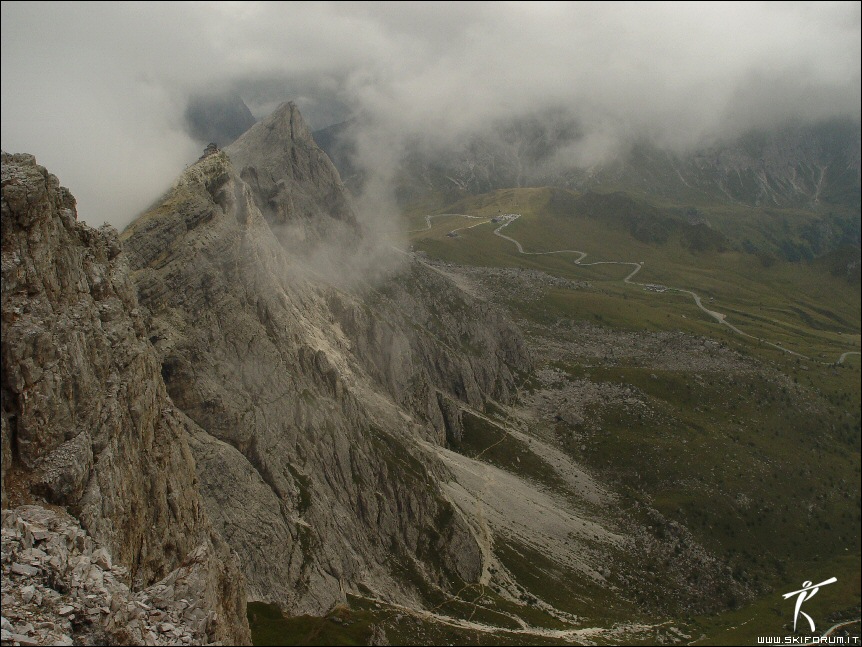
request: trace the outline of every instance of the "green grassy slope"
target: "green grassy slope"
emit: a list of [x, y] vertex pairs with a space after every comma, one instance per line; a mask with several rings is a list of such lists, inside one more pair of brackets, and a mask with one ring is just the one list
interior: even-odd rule
[[[858, 286], [839, 270], [855, 259], [853, 248], [809, 262], [781, 260], [780, 243], [824, 216], [800, 211], [772, 211], [705, 204], [690, 207], [633, 195], [581, 195], [555, 189], [503, 189], [432, 209], [433, 199], [405, 213], [411, 244], [430, 258], [464, 266], [534, 270], [576, 282], [577, 288], [550, 282], [524, 293], [485, 281], [486, 296], [517, 318], [538, 355], [537, 373], [524, 376], [518, 407], [554, 394], [536, 375], [553, 369], [575, 394], [584, 385], [604, 393], [625, 391], [631, 397], [590, 400], [579, 417], [528, 416], [528, 432], [564, 452], [617, 495], [614, 514], [638, 534], [629, 553], [614, 554], [609, 586], [599, 586], [564, 571], [553, 559], [502, 533], [492, 545], [500, 564], [517, 579], [523, 590], [520, 600], [505, 599], [493, 586], [466, 585], [455, 599], [429, 587], [405, 565], [404, 579], [414, 582], [429, 613], [413, 612], [366, 597], [351, 597], [348, 610], [337, 610], [338, 619], [280, 618], [260, 606], [252, 607], [255, 645], [284, 640], [314, 644], [364, 644], [379, 625], [393, 644], [500, 644], [635, 643], [755, 644], [758, 636], [788, 634], [793, 605], [780, 597], [806, 580], [840, 579], [805, 606], [820, 628], [858, 615], [860, 599], [860, 357], [854, 354], [835, 366], [840, 353], [859, 349], [862, 303]], [[520, 438], [507, 433], [505, 409], [489, 403], [484, 416], [464, 413], [464, 437], [449, 448], [522, 477], [544, 491], [565, 498], [569, 494], [559, 475]], [[644, 263], [634, 280], [690, 290], [749, 336], [741, 336], [701, 311], [689, 295], [671, 291], [655, 292], [622, 281], [634, 269], [628, 265], [586, 265], [599, 260]], [[728, 364], [669, 362], [659, 353], [633, 352], [657, 339], [669, 339], [665, 355], [685, 354], [736, 358]], [[573, 262], [580, 254], [523, 255], [512, 242], [492, 234], [500, 223], [484, 222], [510, 212], [522, 215], [500, 232], [520, 241], [526, 251], [579, 250], [587, 254], [580, 266]], [[537, 598], [606, 631], [581, 635], [542, 633], [572, 628], [536, 603]], [[441, 215], [426, 226], [427, 213], [469, 214], [480, 219]], [[513, 615], [540, 633], [519, 634]], [[784, 353], [764, 341], [777, 343], [798, 354]], [[460, 623], [465, 619], [483, 624], [483, 630]], [[697, 570], [711, 559], [719, 568]]]
[[[727, 613], [688, 619], [690, 631], [715, 644], [754, 641], [757, 635], [783, 632], [790, 610], [776, 594], [807, 579], [839, 575], [840, 583], [811, 610], [823, 619], [851, 615], [859, 603], [860, 543], [860, 376], [858, 355], [848, 357], [842, 366], [831, 365], [843, 351], [860, 349], [860, 293], [856, 285], [831, 271], [828, 263], [764, 262], [758, 255], [731, 248], [695, 250], [677, 225], [665, 226], [667, 235], [650, 240], [632, 230], [642, 204], [626, 198], [610, 202], [623, 211], [615, 215], [597, 212], [597, 201], [548, 189], [511, 189], [468, 198], [439, 211], [491, 217], [514, 212], [523, 215], [501, 232], [520, 241], [526, 251], [580, 250], [588, 254], [583, 263], [610, 260], [643, 262], [635, 281], [691, 289], [744, 332], [782, 345], [808, 358], [786, 354], [757, 340], [739, 336], [700, 311], [690, 297], [675, 292], [655, 293], [621, 281], [633, 268], [621, 265], [576, 266], [577, 254], [522, 256], [511, 242], [491, 234], [498, 224], [479, 224], [448, 238], [447, 232], [479, 222], [450, 216], [433, 220], [432, 229], [411, 234], [413, 245], [435, 259], [467, 265], [532, 269], [591, 284], [581, 290], [547, 287], [538, 298], [505, 302], [533, 332], [568, 322], [574, 327], [589, 324], [608, 331], [679, 331], [713, 339], [755, 360], [762, 369], [740, 374], [660, 370], [638, 361], [598, 362], [592, 357], [562, 357], [554, 363], [571, 378], [633, 388], [646, 399], [648, 416], [617, 405], [594, 408], [581, 428], [557, 423], [558, 444], [614, 485], [628, 504], [653, 506], [667, 523], [679, 523], [726, 565], [730, 575], [756, 592], [753, 600], [727, 600]], [[666, 212], [647, 206], [642, 213], [660, 223]], [[415, 229], [425, 222], [414, 216]]]

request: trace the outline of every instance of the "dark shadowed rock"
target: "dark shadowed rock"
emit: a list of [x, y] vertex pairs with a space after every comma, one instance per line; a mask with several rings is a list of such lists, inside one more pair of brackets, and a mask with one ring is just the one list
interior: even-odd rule
[[227, 146], [254, 125], [256, 120], [240, 96], [232, 92], [198, 94], [191, 97], [185, 112], [185, 117], [188, 130], [191, 136], [200, 143], [214, 142], [221, 146]]

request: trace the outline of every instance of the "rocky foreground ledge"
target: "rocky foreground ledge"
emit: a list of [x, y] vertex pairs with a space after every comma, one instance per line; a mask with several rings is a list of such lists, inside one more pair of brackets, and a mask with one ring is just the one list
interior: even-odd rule
[[2, 643], [26, 645], [121, 644], [154, 645], [198, 644], [221, 644], [210, 640], [221, 620], [214, 612], [203, 609], [197, 601], [207, 598], [207, 578], [199, 567], [208, 561], [205, 544], [190, 554], [183, 565], [158, 582], [140, 591], [132, 592], [126, 583], [129, 577], [127, 569], [112, 563], [111, 555], [88, 535], [74, 518], [63, 512], [30, 505], [2, 511]]

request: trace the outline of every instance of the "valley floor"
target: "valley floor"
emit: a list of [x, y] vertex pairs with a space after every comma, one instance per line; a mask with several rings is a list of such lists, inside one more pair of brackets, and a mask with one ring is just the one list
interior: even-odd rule
[[[523, 216], [500, 201], [484, 212], [423, 217], [426, 226], [412, 231], [417, 256], [476, 296], [490, 300], [517, 318], [526, 332], [538, 368], [524, 379], [516, 407], [474, 414], [474, 438], [482, 436], [485, 447], [456, 447], [454, 463], [464, 465], [464, 455], [494, 465], [456, 477], [459, 489], [472, 491], [471, 505], [487, 506], [492, 519], [498, 509], [519, 510], [511, 501], [486, 503], [488, 487], [502, 470], [518, 476], [502, 485], [507, 497], [524, 497], [520, 482], [558, 496], [588, 519], [617, 532], [617, 544], [606, 542], [593, 555], [601, 576], [604, 591], [598, 595], [587, 586], [567, 619], [553, 603], [580, 597], [571, 589], [554, 600], [549, 590], [559, 586], [555, 573], [578, 571], [553, 546], [529, 541], [542, 532], [519, 537], [531, 550], [506, 551], [518, 525], [509, 519], [490, 522], [493, 547], [503, 556], [548, 557], [558, 562], [532, 581], [522, 572], [497, 579], [529, 584], [523, 591], [559, 620], [588, 619], [607, 627], [636, 617], [647, 641], [664, 631], [667, 642], [754, 640], [759, 634], [788, 630], [786, 604], [769, 592], [830, 565], [858, 574], [859, 529], [836, 532], [836, 519], [857, 520], [859, 457], [859, 313], [852, 300], [831, 317], [850, 326], [811, 325], [745, 311], [746, 304], [710, 296], [734, 293], [732, 284], [721, 291], [710, 284], [705, 297], [695, 284], [652, 279], [663, 275], [659, 264], [651, 260], [652, 275], [634, 280], [647, 264], [618, 245], [616, 260], [587, 260], [587, 251], [572, 248], [536, 210], [518, 233], [509, 233]], [[852, 623], [858, 618], [859, 580], [851, 576], [822, 603], [822, 617]], [[697, 583], [677, 600], [684, 610], [662, 615], [660, 598], [673, 587], [675, 567]], [[619, 574], [630, 568], [635, 574], [653, 573], [655, 581], [639, 590]], [[809, 482], [819, 465], [827, 468], [837, 492]], [[815, 304], [824, 314], [841, 302], [836, 293]], [[737, 586], [724, 587], [709, 579], [711, 568]], [[752, 615], [737, 626], [726, 621], [747, 608]], [[738, 280], [733, 272], [712, 275], [713, 282]], [[793, 513], [801, 500], [809, 501], [804, 519]], [[634, 548], [641, 560], [636, 566], [625, 563]], [[544, 507], [531, 500], [534, 516], [541, 517]], [[578, 522], [564, 522], [577, 535]], [[792, 286], [784, 297], [792, 304]], [[739, 293], [751, 292], [753, 280]], [[688, 296], [690, 306], [674, 295]], [[530, 244], [520, 239], [529, 230]], [[678, 267], [667, 275], [681, 277]]]
[[742, 283], [746, 259], [709, 258], [706, 269], [691, 265], [674, 250], [651, 251], [618, 235], [611, 249], [583, 219], [579, 227], [544, 215], [531, 189], [478, 200], [475, 211], [421, 216], [410, 232], [413, 257], [513, 318], [523, 328], [536, 368], [523, 374], [512, 406], [489, 402], [483, 410], [462, 407], [463, 437], [445, 447], [424, 444], [451, 472], [444, 493], [471, 527], [484, 555], [481, 579], [452, 595], [417, 582], [424, 598], [419, 605], [393, 605], [370, 591], [323, 618], [284, 619], [276, 610], [258, 604], [249, 608], [256, 644], [281, 644], [286, 635], [313, 645], [387, 640], [409, 644], [756, 644], [758, 636], [790, 634], [792, 606], [780, 597], [804, 580], [837, 575], [839, 582], [805, 605], [821, 630], [858, 632], [860, 590], [859, 481], [860, 378], [858, 294], [835, 283], [833, 293], [813, 288], [816, 280], [784, 267]]

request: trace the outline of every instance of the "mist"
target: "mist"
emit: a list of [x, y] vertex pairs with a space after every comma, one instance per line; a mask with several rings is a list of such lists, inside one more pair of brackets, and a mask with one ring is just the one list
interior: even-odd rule
[[[562, 111], [578, 124], [580, 144], [567, 152], [581, 165], [600, 162], [636, 137], [680, 151], [756, 128], [787, 122], [844, 117], [860, 119], [860, 3], [830, 3], [602, 4], [572, 3], [47, 3], [3, 2], [2, 7], [2, 149], [33, 154], [78, 197], [79, 217], [94, 226], [106, 221], [122, 229], [201, 153], [182, 120], [190, 95], [224, 88], [239, 92], [256, 117], [263, 117], [283, 100], [294, 100], [314, 129], [360, 114], [364, 128], [356, 143], [359, 157], [377, 194], [385, 193], [407, 142], [420, 141], [441, 150], [494, 123], [520, 116]], [[385, 197], [365, 196], [359, 211], [376, 209]]]

